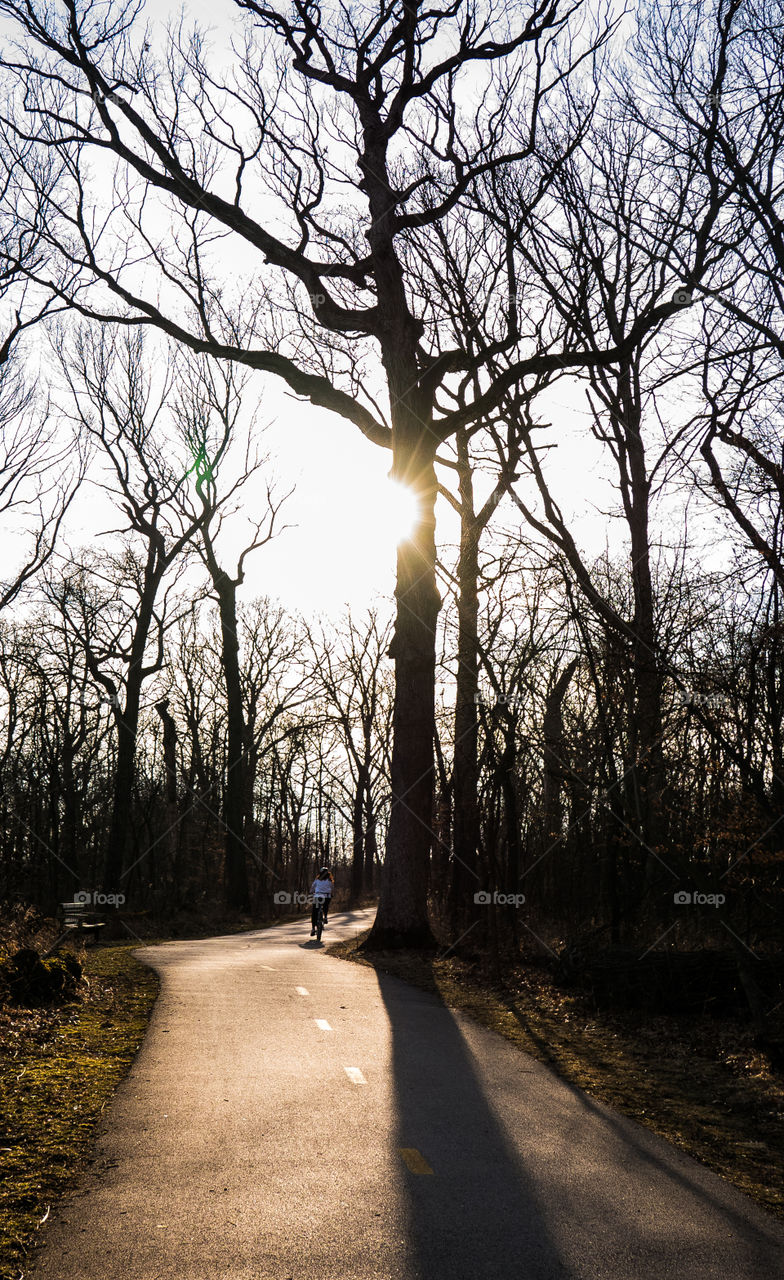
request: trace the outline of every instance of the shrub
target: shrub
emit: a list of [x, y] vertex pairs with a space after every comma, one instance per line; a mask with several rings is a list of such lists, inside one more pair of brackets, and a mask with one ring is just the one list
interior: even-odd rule
[[58, 954], [42, 960], [34, 948], [21, 948], [0, 965], [0, 985], [12, 1003], [28, 1007], [35, 1007], [67, 1001], [75, 998], [82, 975], [81, 965], [71, 953]]

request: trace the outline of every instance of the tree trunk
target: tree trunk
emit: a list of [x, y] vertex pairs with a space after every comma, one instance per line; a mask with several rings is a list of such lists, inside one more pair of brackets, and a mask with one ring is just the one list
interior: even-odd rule
[[503, 726], [504, 744], [500, 762], [500, 787], [504, 802], [506, 847], [506, 866], [503, 870], [506, 883], [501, 886], [507, 892], [516, 893], [519, 888], [519, 882], [521, 871], [521, 838], [517, 787], [515, 778], [517, 765], [517, 736], [518, 722], [517, 713], [511, 713], [504, 716], [505, 722]]
[[104, 867], [103, 892], [109, 894], [123, 892], [124, 869], [132, 816], [132, 799], [135, 774], [135, 750], [138, 725], [140, 689], [130, 690], [131, 681], [129, 676], [125, 710], [115, 709], [115, 722], [117, 730], [117, 755], [114, 781], [112, 815]]
[[166, 780], [165, 789], [165, 845], [168, 858], [167, 877], [176, 897], [178, 889], [179, 816], [177, 788], [177, 732], [175, 722], [168, 709], [169, 704], [168, 699], [163, 699], [154, 705], [162, 723], [163, 735], [163, 749]]
[[125, 706], [121, 710], [115, 702], [114, 714], [117, 731], [117, 758], [114, 782], [112, 817], [105, 857], [103, 891], [108, 894], [123, 892], [125, 858], [131, 828], [133, 787], [135, 774], [135, 753], [142, 685], [146, 674], [143, 665], [156, 600], [164, 568], [158, 558], [156, 547], [152, 539], [149, 544], [138, 614], [129, 654], [125, 688]]
[[478, 737], [477, 699], [478, 685], [478, 617], [479, 531], [474, 509], [472, 480], [466, 431], [459, 430], [456, 437], [461, 508], [461, 534], [458, 574], [459, 585], [456, 696], [454, 723], [453, 808], [453, 855], [449, 902], [451, 928], [461, 934], [475, 917], [474, 894], [482, 887], [479, 882]]
[[[425, 416], [400, 409], [411, 398], [410, 385], [401, 387], [393, 430], [393, 476], [412, 490], [418, 500], [419, 515], [413, 535], [398, 546], [395, 631], [389, 654], [395, 660], [395, 687], [391, 773], [392, 803], [378, 914], [365, 947], [433, 947], [435, 942], [429, 926], [427, 903], [429, 857], [433, 838], [435, 661], [436, 624], [441, 603], [435, 581], [435, 502], [437, 490], [434, 463], [436, 441], [423, 425]], [[391, 385], [392, 403], [396, 404], [395, 386]]]
[[543, 783], [542, 798], [543, 820], [543, 851], [548, 850], [556, 843], [560, 842], [563, 832], [562, 786], [566, 775], [564, 758], [565, 750], [563, 735], [563, 703], [568, 687], [579, 661], [575, 657], [560, 675], [547, 696], [543, 724], [544, 749], [543, 754]]
[[372, 803], [372, 798], [369, 793], [367, 800], [368, 805], [365, 834], [364, 855], [364, 883], [366, 892], [371, 893], [375, 890], [377, 846], [376, 831], [376, 818]]
[[79, 827], [79, 801], [74, 770], [76, 754], [71, 733], [66, 728], [63, 737], [62, 760], [63, 794], [64, 815], [63, 820], [63, 847], [66, 863], [76, 876], [77, 888], [81, 885], [83, 876], [82, 868], [85, 861]]
[[419, 510], [412, 536], [398, 544], [395, 631], [389, 653], [396, 663], [391, 772], [391, 810], [378, 913], [366, 947], [431, 947], [435, 945], [429, 924], [427, 898], [434, 784], [435, 687], [436, 625], [441, 602], [436, 586], [435, 508], [437, 485], [434, 462], [439, 440], [433, 424], [433, 387], [421, 387], [420, 342], [425, 325], [411, 314], [404, 284], [405, 270], [394, 245], [396, 208], [395, 179], [389, 174], [387, 149], [390, 137], [374, 111], [359, 103], [363, 142], [358, 163], [372, 221], [367, 233], [377, 296], [378, 332], [389, 397], [392, 432], [392, 477], [412, 492]]
[[634, 732], [635, 758], [635, 775], [638, 791], [640, 836], [646, 848], [646, 882], [651, 885], [659, 872], [665, 872], [659, 859], [662, 855], [665, 836], [663, 804], [664, 766], [662, 747], [662, 685], [656, 628], [654, 591], [650, 565], [649, 520], [650, 483], [647, 474], [644, 448], [640, 430], [641, 411], [628, 386], [631, 375], [627, 373], [620, 378], [622, 400], [627, 405], [624, 437], [626, 443], [630, 482], [626, 513], [630, 531], [631, 570], [635, 607], [634, 625], [635, 637], [633, 657], [635, 684]]
[[135, 753], [143, 677], [141, 665], [151, 618], [151, 606], [150, 617], [139, 621], [134, 638], [126, 683], [125, 705], [123, 709], [115, 706], [115, 723], [117, 730], [117, 755], [113, 794], [112, 816], [104, 867], [103, 891], [108, 894], [121, 892], [123, 888], [124, 869], [132, 819], [132, 800], [135, 775]]
[[222, 659], [227, 701], [227, 745], [223, 813], [225, 836], [224, 893], [227, 907], [233, 910], [246, 911], [249, 907], [249, 891], [244, 833], [244, 817], [246, 794], [244, 783], [244, 761], [243, 754], [245, 731], [239, 661], [239, 646], [237, 629], [236, 584], [229, 576], [219, 570], [213, 579], [218, 596], [222, 643]]
[[356, 906], [361, 898], [364, 886], [365, 831], [366, 791], [368, 784], [368, 766], [364, 761], [359, 765], [352, 814], [352, 855], [350, 901], [350, 906]]

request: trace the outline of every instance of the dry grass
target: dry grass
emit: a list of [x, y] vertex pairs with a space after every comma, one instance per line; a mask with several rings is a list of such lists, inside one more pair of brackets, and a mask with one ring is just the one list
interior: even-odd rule
[[[141, 1043], [159, 986], [155, 975], [131, 956], [133, 942], [123, 946], [89, 948], [78, 953], [85, 970], [78, 1000], [56, 1008], [32, 1009], [4, 1006], [0, 1010], [0, 1143], [3, 1159], [3, 1179], [0, 1194], [0, 1277], [4, 1280], [19, 1280], [35, 1240], [36, 1231], [54, 1201], [71, 1183], [90, 1157], [96, 1123], [120, 1080], [125, 1076]], [[45, 941], [45, 931], [37, 941]]]

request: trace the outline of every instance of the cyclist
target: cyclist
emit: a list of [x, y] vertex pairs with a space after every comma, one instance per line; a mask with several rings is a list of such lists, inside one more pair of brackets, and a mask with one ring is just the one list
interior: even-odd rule
[[325, 926], [328, 922], [328, 912], [334, 885], [334, 879], [328, 867], [324, 867], [319, 870], [317, 878], [313, 882], [310, 890], [313, 900], [311, 919], [311, 937], [316, 934], [316, 917], [319, 900], [323, 905], [323, 922]]

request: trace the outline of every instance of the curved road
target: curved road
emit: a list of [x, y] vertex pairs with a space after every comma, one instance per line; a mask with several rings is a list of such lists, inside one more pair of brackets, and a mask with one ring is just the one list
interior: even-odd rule
[[[418, 989], [325, 955], [302, 922], [248, 934], [145, 948], [137, 953], [162, 976], [162, 988], [140, 1055], [111, 1105], [91, 1171], [43, 1230], [43, 1249], [29, 1275], [34, 1280], [513, 1280], [769, 1280], [784, 1273], [784, 1230], [738, 1192], [652, 1134], [559, 1080], [549, 1069]], [[368, 924], [371, 912], [336, 915], [324, 939], [334, 940]]]

